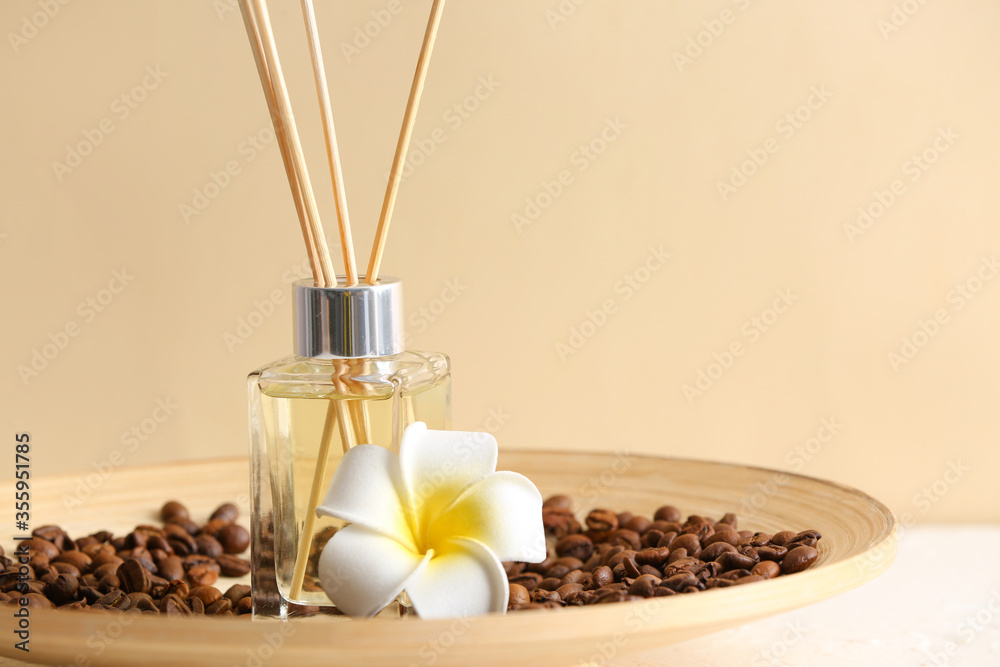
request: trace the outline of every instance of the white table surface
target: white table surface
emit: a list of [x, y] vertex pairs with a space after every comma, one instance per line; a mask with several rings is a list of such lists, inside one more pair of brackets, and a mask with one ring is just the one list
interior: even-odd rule
[[605, 664], [614, 667], [750, 667], [793, 666], [840, 667], [852, 665], [903, 666], [1000, 667], [1000, 525], [923, 525], [901, 530], [897, 559], [886, 573], [867, 585], [834, 598], [798, 610], [652, 652], [613, 659]]

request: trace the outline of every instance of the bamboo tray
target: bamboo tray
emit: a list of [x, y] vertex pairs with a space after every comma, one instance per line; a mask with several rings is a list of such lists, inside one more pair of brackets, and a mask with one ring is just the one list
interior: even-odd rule
[[[544, 496], [565, 492], [588, 509], [601, 506], [650, 515], [660, 504], [674, 504], [684, 513], [718, 518], [730, 510], [739, 516], [741, 530], [818, 529], [823, 534], [818, 562], [806, 572], [743, 586], [636, 602], [486, 616], [462, 620], [376, 619], [362, 622], [326, 617], [294, 620], [289, 624], [233, 618], [192, 618], [126, 617], [73, 611], [31, 610], [30, 655], [13, 648], [12, 615], [3, 612], [1, 656], [40, 664], [204, 666], [232, 665], [401, 666], [557, 666], [594, 662], [605, 664], [614, 657], [676, 643], [825, 599], [871, 580], [887, 569], [896, 554], [895, 518], [884, 505], [860, 491], [818, 479], [743, 466], [691, 460], [599, 453], [502, 451], [498, 468], [521, 472], [534, 481]], [[142, 522], [154, 522], [160, 503], [172, 497], [187, 503], [195, 519], [203, 519], [220, 501], [235, 500], [245, 512], [248, 505], [248, 469], [245, 460], [224, 460], [116, 470], [78, 504], [67, 505], [67, 494], [83, 497], [88, 475], [41, 478], [32, 484], [32, 526], [58, 522], [74, 536], [105, 528], [121, 533]], [[13, 503], [5, 503], [0, 515], [4, 526], [13, 527]], [[2, 497], [13, 498], [13, 481], [0, 485]]]

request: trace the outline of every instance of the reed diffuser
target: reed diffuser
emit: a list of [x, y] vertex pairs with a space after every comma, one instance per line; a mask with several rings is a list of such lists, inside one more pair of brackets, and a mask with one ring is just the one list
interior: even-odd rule
[[404, 350], [402, 282], [379, 273], [400, 178], [445, 0], [434, 0], [404, 115], [364, 282], [358, 276], [331, 104], [312, 0], [301, 1], [320, 107], [343, 256], [344, 274], [337, 277], [328, 249], [280, 63], [265, 0], [239, 0], [310, 261], [314, 279], [294, 283], [294, 354], [260, 368], [249, 375], [253, 515], [251, 551], [254, 615], [284, 618], [318, 608], [332, 612], [334, 608], [316, 581], [316, 561], [325, 544], [344, 523], [330, 517], [316, 518], [316, 509], [342, 456], [357, 444], [373, 444], [397, 451], [403, 429], [417, 420], [434, 429], [449, 429], [451, 413], [450, 360], [443, 354]]

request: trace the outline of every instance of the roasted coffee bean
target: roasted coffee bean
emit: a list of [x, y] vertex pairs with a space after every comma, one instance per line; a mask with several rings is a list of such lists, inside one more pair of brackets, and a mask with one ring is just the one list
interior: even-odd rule
[[780, 531], [772, 535], [770, 542], [770, 546], [783, 546], [788, 542], [795, 538], [797, 534], [792, 531]]
[[703, 549], [699, 556], [702, 560], [709, 561], [714, 561], [725, 552], [737, 552], [737, 549], [733, 545], [723, 541], [718, 542], [714, 542]]
[[571, 498], [565, 495], [554, 495], [544, 500], [542, 507], [544, 509], [572, 510], [573, 502]]
[[651, 520], [643, 516], [632, 516], [622, 527], [626, 529], [631, 530], [641, 535], [645, 532], [650, 529], [652, 522]]
[[191, 518], [188, 510], [183, 504], [178, 501], [171, 500], [165, 503], [162, 507], [160, 513], [161, 518], [164, 523], [168, 523], [175, 520], [187, 520]]
[[766, 579], [772, 578], [780, 574], [781, 569], [778, 563], [768, 560], [763, 560], [752, 567], [750, 572], [755, 575], [758, 575]]
[[52, 602], [43, 594], [33, 592], [22, 595], [19, 599], [27, 599], [27, 607], [32, 608], [51, 608], [55, 606], [53, 602]]
[[215, 536], [226, 554], [240, 554], [248, 549], [250, 542], [250, 536], [248, 531], [243, 527], [237, 524], [228, 524], [220, 529]]
[[585, 520], [586, 525], [590, 530], [607, 532], [616, 530], [618, 527], [618, 518], [615, 512], [604, 509], [595, 509], [588, 514]]
[[750, 570], [744, 569], [733, 569], [725, 572], [719, 575], [718, 578], [730, 580], [734, 581], [738, 579], [743, 577], [750, 576], [751, 574]]
[[160, 608], [163, 613], [169, 616], [188, 616], [192, 614], [191, 608], [186, 604], [184, 600], [174, 594], [169, 594], [161, 600]]
[[560, 538], [569, 534], [573, 534], [581, 532], [581, 526], [571, 512], [557, 509], [547, 509], [543, 508], [542, 515], [542, 523], [546, 534]]
[[209, 535], [200, 535], [195, 538], [198, 553], [214, 558], [217, 558], [223, 554], [223, 548], [219, 541]]
[[566, 574], [560, 581], [560, 585], [563, 585], [571, 583], [580, 583], [591, 576], [580, 569], [575, 569]]
[[81, 578], [82, 574], [76, 566], [63, 562], [54, 562], [52, 565], [52, 569], [59, 574], [70, 574], [77, 578]]
[[249, 560], [246, 560], [233, 555], [224, 554], [216, 558], [222, 576], [231, 577], [240, 577], [249, 573], [251, 569], [251, 564]]
[[174, 595], [183, 600], [188, 598], [190, 594], [190, 588], [187, 582], [178, 579], [170, 582], [165, 590], [164, 597], [167, 595]]
[[748, 570], [756, 564], [752, 559], [742, 554], [731, 552], [726, 552], [717, 558], [715, 562], [719, 563], [725, 571], [740, 569], [744, 569]]
[[699, 583], [696, 576], [689, 572], [681, 572], [662, 580], [661, 585], [671, 589], [677, 592], [681, 592], [685, 588], [689, 586], [695, 586]]
[[190, 598], [199, 598], [206, 607], [210, 605], [222, 597], [222, 592], [213, 586], [197, 586], [190, 589], [189, 597], [188, 600], [190, 605]]
[[687, 554], [694, 557], [700, 554], [701, 550], [701, 546], [699, 538], [693, 534], [688, 533], [680, 535], [673, 540], [669, 546], [671, 552], [682, 548], [686, 550]]
[[560, 585], [561, 579], [554, 577], [547, 577], [537, 584], [536, 590], [541, 589], [550, 591], [557, 589]]
[[233, 607], [235, 608], [239, 601], [241, 599], [250, 595], [251, 591], [250, 586], [242, 584], [236, 584], [232, 586], [224, 593], [224, 597], [228, 599], [233, 603]]
[[165, 536], [160, 534], [149, 535], [147, 542], [146, 547], [155, 556], [155, 551], [163, 551], [168, 555], [172, 555], [172, 548], [169, 544]]
[[201, 531], [201, 527], [196, 523], [189, 519], [179, 518], [175, 518], [166, 523], [164, 527], [165, 533], [168, 526], [173, 526], [182, 530], [187, 536], [195, 536]]
[[55, 604], [60, 605], [69, 603], [75, 600], [79, 587], [79, 581], [75, 576], [68, 574], [58, 574], [54, 581], [46, 584], [44, 588], [44, 595]]
[[114, 590], [120, 589], [121, 585], [121, 581], [117, 574], [108, 574], [100, 579], [97, 588], [102, 594], [106, 594]]
[[786, 575], [800, 572], [806, 569], [815, 562], [818, 556], [818, 551], [814, 548], [810, 546], [799, 546], [790, 550], [781, 562], [781, 573]]
[[589, 538], [582, 534], [567, 535], [556, 543], [556, 553], [561, 557], [571, 557], [576, 558], [582, 561], [589, 559], [595, 549], [593, 543]]
[[555, 591], [559, 596], [561, 600], [566, 601], [572, 596], [584, 590], [583, 587], [580, 583], [569, 583], [558, 587]]
[[715, 543], [722, 542], [727, 543], [734, 546], [738, 544], [740, 540], [739, 534], [735, 530], [729, 529], [723, 529], [705, 538], [702, 542], [702, 547], [705, 548]]
[[639, 551], [635, 554], [635, 560], [638, 565], [650, 565], [655, 567], [659, 567], [665, 564], [670, 554], [669, 548], [664, 547], [657, 548], [646, 548]]
[[111, 607], [122, 610], [127, 610], [132, 605], [126, 594], [121, 589], [113, 589], [97, 600], [94, 605], [100, 606]]
[[242, 598], [238, 601], [237, 608], [240, 614], [248, 614], [252, 612], [253, 606], [253, 602], [251, 596], [246, 597]]
[[209, 517], [210, 520], [220, 520], [231, 523], [237, 519], [239, 515], [239, 509], [234, 503], [224, 503], [215, 509]]
[[613, 583], [614, 579], [612, 569], [606, 566], [600, 566], [594, 570], [592, 574], [593, 586], [598, 589], [609, 584]]
[[651, 528], [641, 535], [641, 546], [644, 548], [653, 548], [657, 547], [664, 534], [662, 531], [656, 528]]
[[231, 601], [225, 598], [220, 598], [220, 599], [207, 606], [205, 609], [205, 615], [221, 615], [232, 611], [233, 605]]
[[654, 515], [654, 520], [661, 520], [669, 522], [679, 522], [682, 515], [678, 508], [671, 505], [666, 505], [657, 509]]
[[666, 564], [671, 565], [678, 560], [683, 559], [688, 557], [687, 549], [682, 547], [671, 550], [668, 549], [669, 555]]
[[508, 578], [519, 574], [524, 571], [525, 563], [510, 561], [504, 561], [502, 565]]
[[738, 530], [738, 519], [736, 514], [732, 513], [727, 513], [717, 522], [720, 524], [724, 524], [730, 527], [734, 530]]
[[542, 580], [543, 578], [540, 574], [533, 572], [526, 572], [509, 579], [510, 583], [515, 583], [521, 585], [529, 592], [535, 589]]
[[623, 568], [626, 576], [633, 579], [637, 578], [642, 575], [642, 571], [638, 567], [633, 557], [628, 557], [622, 560]]
[[187, 577], [195, 586], [206, 586], [211, 585], [217, 581], [220, 574], [220, 567], [217, 562], [213, 562], [194, 566], [186, 571]]
[[625, 559], [634, 559], [635, 554], [638, 553], [634, 550], [628, 549], [624, 549], [621, 551], [616, 553], [610, 557], [606, 564], [610, 568], [613, 570], [618, 566], [622, 564]]
[[780, 562], [788, 552], [787, 548], [783, 546], [771, 545], [757, 547], [757, 554], [761, 560]]
[[610, 533], [608, 540], [614, 544], [619, 544], [633, 550], [637, 551], [642, 548], [640, 535], [636, 531], [620, 528]]
[[661, 579], [655, 576], [646, 574], [635, 579], [628, 588], [629, 595], [638, 595], [644, 597], [652, 597], [655, 588], [660, 584]]
[[546, 578], [553, 578], [560, 579], [570, 571], [570, 568], [565, 565], [556, 563], [544, 573]]
[[121, 589], [127, 593], [137, 592], [144, 593], [148, 593], [151, 587], [151, 582], [149, 576], [149, 572], [138, 559], [130, 558], [120, 565], [117, 572], [118, 577], [121, 582]]

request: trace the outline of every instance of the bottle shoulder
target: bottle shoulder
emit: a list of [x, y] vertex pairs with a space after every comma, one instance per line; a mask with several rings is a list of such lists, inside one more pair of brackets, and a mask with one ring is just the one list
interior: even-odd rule
[[418, 392], [450, 379], [450, 360], [446, 354], [408, 350], [388, 357], [366, 358], [340, 358], [324, 359], [290, 356], [265, 365], [251, 374], [251, 381], [255, 379], [266, 394], [296, 394], [364, 395], [369, 397], [388, 396], [398, 389], [408, 393]]

